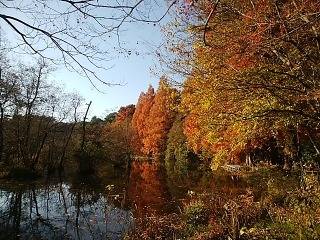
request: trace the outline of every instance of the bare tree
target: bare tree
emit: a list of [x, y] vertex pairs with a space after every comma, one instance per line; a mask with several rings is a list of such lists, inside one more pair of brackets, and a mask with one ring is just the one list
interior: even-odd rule
[[4, 144], [4, 128], [6, 115], [8, 114], [13, 105], [13, 102], [19, 90], [17, 82], [17, 75], [11, 72], [12, 68], [11, 64], [10, 66], [8, 59], [3, 55], [0, 55], [0, 161], [1, 163], [2, 159]]
[[136, 22], [157, 23], [161, 21], [167, 14], [176, 1], [154, 0], [110, 0], [51, 0], [47, 1], [39, 0], [0, 0], [0, 19], [2, 30], [12, 33], [17, 36], [20, 41], [12, 48], [17, 49], [21, 49], [26, 52], [40, 56], [55, 63], [63, 64], [70, 70], [76, 71], [86, 77], [90, 80], [97, 79], [108, 86], [112, 84], [103, 80], [98, 75], [96, 69], [106, 69], [106, 62], [108, 59], [108, 52], [110, 49], [110, 45], [115, 39], [119, 41], [121, 29], [127, 24]]
[[64, 140], [64, 144], [62, 148], [62, 153], [60, 157], [59, 166], [59, 168], [60, 172], [63, 168], [65, 158], [67, 150], [67, 148], [69, 144], [76, 125], [78, 121], [78, 109], [80, 106], [82, 101], [81, 97], [75, 94], [72, 95], [71, 94], [67, 100], [71, 102], [71, 108], [69, 112], [73, 112], [73, 122], [68, 130], [69, 130], [68, 134], [65, 136]]

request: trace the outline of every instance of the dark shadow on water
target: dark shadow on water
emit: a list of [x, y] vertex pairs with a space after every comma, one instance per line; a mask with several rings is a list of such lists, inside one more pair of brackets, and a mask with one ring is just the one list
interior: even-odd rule
[[20, 181], [28, 181], [35, 180], [41, 177], [36, 171], [26, 168], [14, 168], [10, 170], [8, 176], [9, 179], [12, 179]]

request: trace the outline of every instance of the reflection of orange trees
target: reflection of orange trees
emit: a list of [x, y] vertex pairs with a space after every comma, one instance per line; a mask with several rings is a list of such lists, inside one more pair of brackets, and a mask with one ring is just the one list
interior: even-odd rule
[[136, 211], [136, 215], [139, 216], [155, 211], [156, 212], [160, 212], [165, 211], [168, 206], [170, 199], [169, 193], [166, 188], [165, 178], [162, 176], [158, 165], [149, 163], [133, 163], [130, 178], [130, 183], [128, 188], [128, 192], [129, 198]]

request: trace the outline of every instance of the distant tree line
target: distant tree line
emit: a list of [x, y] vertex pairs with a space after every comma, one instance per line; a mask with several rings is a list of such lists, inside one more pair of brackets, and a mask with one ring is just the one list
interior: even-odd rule
[[79, 95], [72, 93], [67, 93], [47, 79], [51, 69], [44, 61], [38, 61], [35, 65], [17, 64], [13, 64], [11, 59], [9, 59], [4, 55], [0, 55], [0, 69], [1, 73], [0, 90], [0, 162], [2, 166], [10, 171], [15, 171], [18, 169], [26, 169], [32, 173], [40, 172], [48, 172], [58, 169], [63, 169], [66, 159], [70, 158], [70, 153], [75, 146], [75, 136], [76, 124], [80, 121], [81, 111], [81, 107], [83, 100]]

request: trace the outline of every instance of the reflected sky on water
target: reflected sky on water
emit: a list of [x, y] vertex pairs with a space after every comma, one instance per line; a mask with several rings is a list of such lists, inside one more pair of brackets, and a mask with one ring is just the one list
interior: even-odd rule
[[221, 194], [230, 195], [238, 194], [245, 191], [247, 184], [239, 180], [234, 181], [231, 177], [223, 177], [204, 176], [195, 180], [188, 177], [186, 182], [171, 181], [162, 169], [156, 164], [135, 162], [132, 166], [130, 177], [110, 180], [110, 183], [93, 182], [73, 181], [52, 180], [36, 182], [26, 182], [0, 181], [0, 240], [21, 239], [76, 239], [81, 240], [98, 239], [109, 239], [113, 240], [122, 239], [126, 233], [133, 230], [135, 223], [134, 219], [156, 214], [163, 215], [174, 212], [181, 212], [182, 201], [187, 201], [189, 197], [188, 192], [197, 192], [202, 193], [206, 191], [211, 192], [215, 191]]
[[90, 192], [80, 188], [76, 189], [72, 189], [70, 185], [65, 183], [50, 185], [36, 189], [29, 186], [19, 186], [10, 191], [8, 190], [0, 190], [0, 239], [85, 239], [121, 239], [123, 235], [133, 227], [133, 219], [132, 212], [128, 210], [122, 209], [114, 205], [107, 194], [92, 191]]

